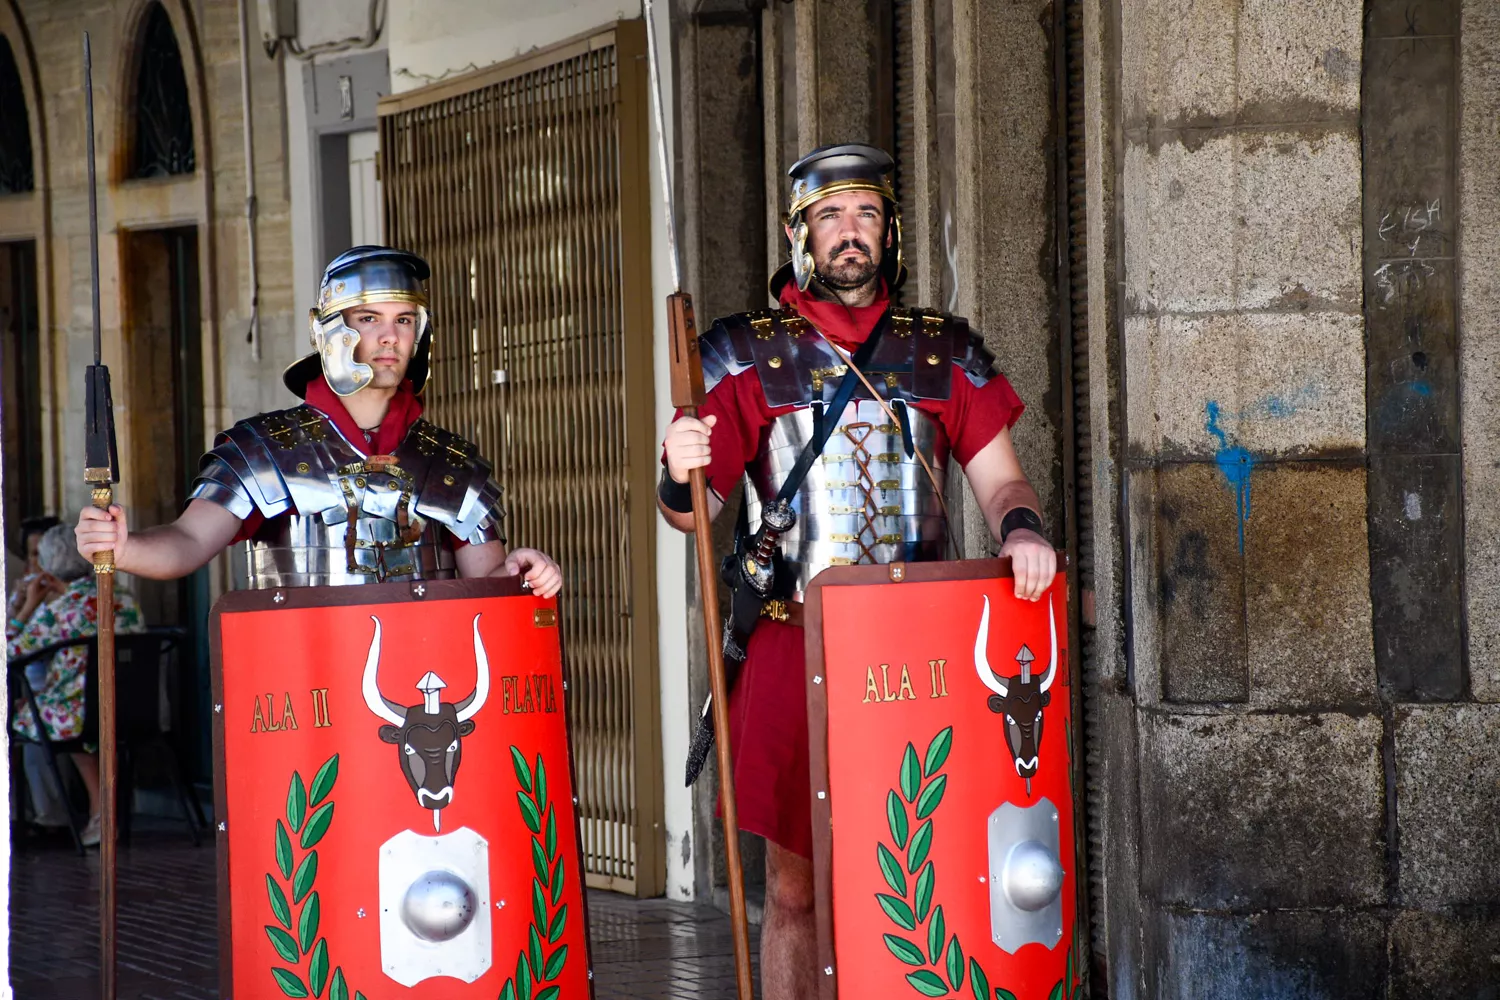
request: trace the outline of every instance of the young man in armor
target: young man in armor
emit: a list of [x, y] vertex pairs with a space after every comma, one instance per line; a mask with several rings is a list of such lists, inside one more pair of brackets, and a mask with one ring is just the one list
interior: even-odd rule
[[247, 542], [247, 586], [268, 588], [523, 574], [535, 593], [548, 598], [561, 590], [562, 575], [554, 560], [534, 549], [507, 550], [502, 531], [501, 489], [472, 444], [422, 419], [421, 391], [428, 377], [432, 338], [424, 283], [430, 275], [427, 263], [415, 254], [387, 247], [359, 246], [338, 255], [325, 270], [311, 321], [314, 351], [287, 368], [282, 380], [305, 404], [244, 419], [220, 435], [203, 459], [185, 511], [172, 523], [131, 533], [123, 508], [83, 508], [76, 531], [79, 551], [86, 556], [112, 548], [118, 570], [153, 579], [174, 579], [199, 569], [231, 543]]
[[1017, 597], [1035, 602], [1048, 590], [1057, 569], [1055, 552], [1043, 536], [1038, 498], [1020, 466], [1009, 432], [1024, 406], [966, 321], [933, 311], [893, 308], [890, 296], [905, 278], [900, 251], [900, 217], [890, 180], [892, 158], [872, 145], [848, 144], [818, 148], [791, 167], [791, 206], [785, 230], [793, 256], [771, 279], [781, 308], [721, 318], [699, 341], [707, 398], [698, 418], [678, 417], [666, 433], [659, 505], [670, 525], [692, 531], [689, 471], [706, 468], [713, 514], [742, 477], [746, 480], [746, 537], [773, 523], [780, 529], [775, 578], [781, 599], [766, 601], [748, 642], [730, 705], [737, 802], [741, 826], [768, 839], [761, 969], [766, 1000], [812, 997], [815, 992], [816, 943], [801, 599], [808, 581], [829, 565], [944, 559], [948, 535], [942, 483], [950, 460], [962, 467], [1002, 555], [1012, 559]]

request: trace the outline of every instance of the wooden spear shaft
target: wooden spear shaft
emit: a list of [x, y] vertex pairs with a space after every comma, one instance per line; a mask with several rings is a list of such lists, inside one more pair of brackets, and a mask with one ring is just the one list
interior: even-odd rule
[[[722, 818], [725, 830], [725, 856], [736, 967], [737, 994], [740, 1000], [753, 1000], [754, 994], [731, 751], [727, 677], [724, 665], [721, 626], [706, 470], [700, 467], [690, 472], [698, 582], [706, 636]], [[672, 350], [671, 384], [674, 404], [686, 415], [696, 417], [705, 394], [691, 296], [678, 291], [667, 298]]]

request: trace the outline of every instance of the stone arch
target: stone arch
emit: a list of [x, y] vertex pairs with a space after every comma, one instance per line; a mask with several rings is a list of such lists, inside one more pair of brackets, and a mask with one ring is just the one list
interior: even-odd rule
[[66, 390], [57, 370], [53, 275], [50, 152], [46, 127], [46, 103], [33, 44], [17, 0], [0, 0], [0, 33], [8, 43], [23, 96], [32, 163], [30, 191], [8, 197], [0, 218], [0, 238], [35, 240], [38, 321], [41, 332], [40, 353], [40, 385], [42, 408], [43, 498], [48, 509], [56, 510], [62, 501], [61, 460], [58, 420], [62, 407], [57, 404]]
[[135, 166], [137, 114], [144, 40], [154, 16], [164, 14], [179, 53], [189, 112], [189, 122], [193, 145], [194, 170], [176, 175], [202, 174], [206, 188], [211, 188], [211, 137], [201, 50], [192, 5], [184, 0], [137, 0], [119, 21], [121, 54], [116, 71], [116, 93], [122, 97], [115, 105], [114, 137], [111, 175], [116, 182], [138, 179]]

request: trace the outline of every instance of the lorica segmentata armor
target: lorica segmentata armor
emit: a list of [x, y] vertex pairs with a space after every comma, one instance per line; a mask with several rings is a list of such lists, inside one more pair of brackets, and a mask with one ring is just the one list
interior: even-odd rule
[[[915, 404], [949, 400], [954, 377], [965, 377], [980, 387], [991, 377], [993, 359], [963, 320], [936, 313], [895, 308], [880, 321], [885, 330], [864, 370], [889, 405], [889, 414], [861, 383], [792, 500], [798, 519], [780, 541], [791, 596], [799, 601], [809, 581], [825, 568], [842, 565], [938, 560], [945, 557], [947, 528], [940, 495], [951, 447], [943, 425]], [[814, 437], [843, 378], [858, 378], [806, 320], [791, 310], [771, 310], [726, 317], [700, 339], [706, 389], [724, 377], [755, 369], [770, 408], [793, 407], [772, 419], [746, 472], [749, 530], [759, 529], [761, 507], [777, 495], [807, 442]], [[917, 453], [925, 457], [933, 476], [922, 467]]]
[[417, 420], [392, 455], [361, 456], [325, 415], [308, 405], [243, 420], [218, 436], [213, 449], [204, 457], [191, 496], [220, 504], [243, 520], [257, 511], [266, 521], [246, 544], [244, 585], [253, 589], [295, 586], [348, 585], [370, 582], [454, 578], [457, 568], [445, 533], [472, 544], [501, 540], [501, 489], [472, 444], [423, 420]]

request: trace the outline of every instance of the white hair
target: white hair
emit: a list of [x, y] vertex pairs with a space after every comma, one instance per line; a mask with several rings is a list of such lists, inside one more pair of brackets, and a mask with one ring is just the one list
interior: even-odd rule
[[48, 529], [43, 535], [38, 546], [38, 562], [42, 570], [65, 582], [71, 582], [90, 572], [93, 564], [78, 552], [73, 524], [61, 523]]

